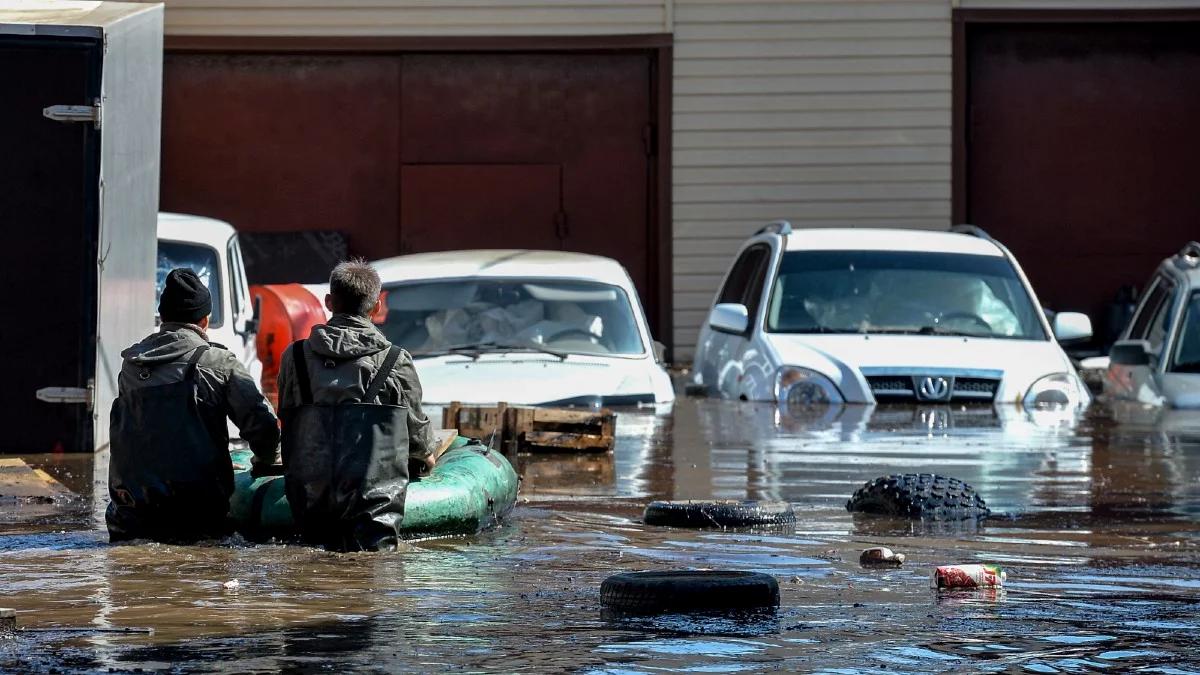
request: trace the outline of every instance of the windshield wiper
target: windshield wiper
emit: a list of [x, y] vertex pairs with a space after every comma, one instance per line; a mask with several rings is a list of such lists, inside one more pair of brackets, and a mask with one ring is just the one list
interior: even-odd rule
[[513, 344], [497, 344], [502, 350], [523, 351], [534, 351], [554, 356], [564, 361], [567, 359], [568, 353], [546, 347], [537, 343], [529, 342], [531, 343]]
[[871, 334], [916, 335], [930, 335], [983, 338], [991, 336], [986, 334], [966, 332], [947, 329], [937, 326], [929, 325], [914, 329], [906, 328], [873, 328], [863, 332]]
[[565, 361], [568, 354], [533, 342], [517, 344], [489, 341], [485, 342], [455, 345], [439, 349], [412, 353], [413, 359], [434, 357], [455, 354], [468, 356], [474, 360], [478, 360], [482, 354], [490, 352], [497, 353], [516, 351], [532, 351], [551, 355]]
[[807, 328], [782, 331], [776, 331], [776, 332], [788, 334], [861, 334], [862, 331], [850, 329], [836, 329], [823, 326], [816, 326]]
[[495, 346], [495, 343], [467, 343], [469, 344], [454, 345], [433, 350], [423, 351], [411, 352], [411, 356], [415, 359], [422, 358], [428, 358], [456, 354], [468, 356], [476, 361], [483, 352], [481, 350], [485, 348]]

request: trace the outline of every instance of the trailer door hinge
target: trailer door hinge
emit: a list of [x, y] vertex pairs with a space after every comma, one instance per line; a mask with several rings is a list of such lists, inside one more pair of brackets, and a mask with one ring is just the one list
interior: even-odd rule
[[47, 387], [36, 390], [36, 398], [40, 401], [49, 403], [86, 404], [89, 410], [93, 408], [94, 396], [94, 383], [89, 381], [88, 387]]
[[101, 127], [102, 113], [100, 99], [95, 99], [94, 105], [53, 105], [43, 109], [43, 116], [52, 120], [65, 123], [92, 122], [97, 130]]

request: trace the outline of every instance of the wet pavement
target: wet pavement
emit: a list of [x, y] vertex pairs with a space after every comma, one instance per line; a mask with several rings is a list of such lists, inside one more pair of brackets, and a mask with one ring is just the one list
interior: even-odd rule
[[[1200, 672], [1200, 414], [1132, 409], [1094, 410], [1083, 417], [993, 409], [850, 408], [796, 416], [768, 405], [682, 399], [670, 416], [628, 412], [618, 418], [618, 444], [613, 455], [527, 458], [519, 506], [501, 528], [472, 537], [415, 543], [397, 554], [332, 554], [298, 547], [254, 546], [234, 541], [215, 546], [108, 545], [92, 502], [92, 459], [44, 456], [26, 458], [83, 495], [67, 505], [0, 503], [0, 606], [15, 607], [24, 631], [0, 638], [0, 671], [462, 672], [731, 673], [766, 671], [861, 673], [934, 672]], [[782, 607], [772, 614], [623, 618], [602, 613], [597, 589], [604, 577], [619, 570], [717, 568], [767, 572], [780, 580]], [[844, 502], [859, 484], [883, 473], [936, 471], [973, 483], [999, 515], [978, 525], [927, 525], [848, 514]], [[644, 527], [639, 513], [649, 499], [715, 498], [783, 499], [797, 504], [798, 525], [765, 532], [697, 531]], [[1008, 570], [1005, 591], [937, 595], [928, 588], [931, 566], [954, 562], [992, 562]], [[857, 563], [861, 548], [884, 545], [908, 556], [900, 569], [866, 570]]]

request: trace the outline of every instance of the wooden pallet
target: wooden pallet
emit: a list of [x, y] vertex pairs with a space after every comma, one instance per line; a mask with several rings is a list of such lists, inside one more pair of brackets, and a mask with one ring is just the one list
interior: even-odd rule
[[478, 438], [509, 456], [532, 452], [605, 452], [613, 450], [616, 414], [606, 409], [589, 410], [511, 406], [503, 402], [495, 406], [466, 406], [454, 401], [444, 410], [443, 427], [458, 429], [461, 435]]

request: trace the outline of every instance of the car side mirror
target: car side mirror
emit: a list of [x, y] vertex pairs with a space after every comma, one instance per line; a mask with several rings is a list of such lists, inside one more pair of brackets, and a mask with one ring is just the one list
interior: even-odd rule
[[1093, 337], [1093, 327], [1089, 316], [1085, 314], [1076, 312], [1060, 312], [1055, 314], [1052, 320], [1052, 327], [1054, 335], [1059, 342], [1071, 342], [1080, 341]]
[[262, 300], [261, 296], [255, 296], [253, 302], [253, 313], [251, 318], [245, 323], [245, 334], [250, 336], [258, 333], [261, 323], [261, 308]]
[[1151, 361], [1151, 346], [1146, 340], [1123, 340], [1115, 343], [1110, 351], [1110, 363], [1114, 365], [1129, 366], [1149, 366]]
[[708, 322], [710, 327], [715, 330], [721, 332], [740, 335], [746, 332], [749, 325], [748, 308], [740, 303], [721, 303], [714, 306], [709, 315]]
[[665, 358], [666, 354], [666, 346], [662, 343], [656, 340], [652, 343], [654, 359], [658, 364], [665, 364], [666, 360]]

